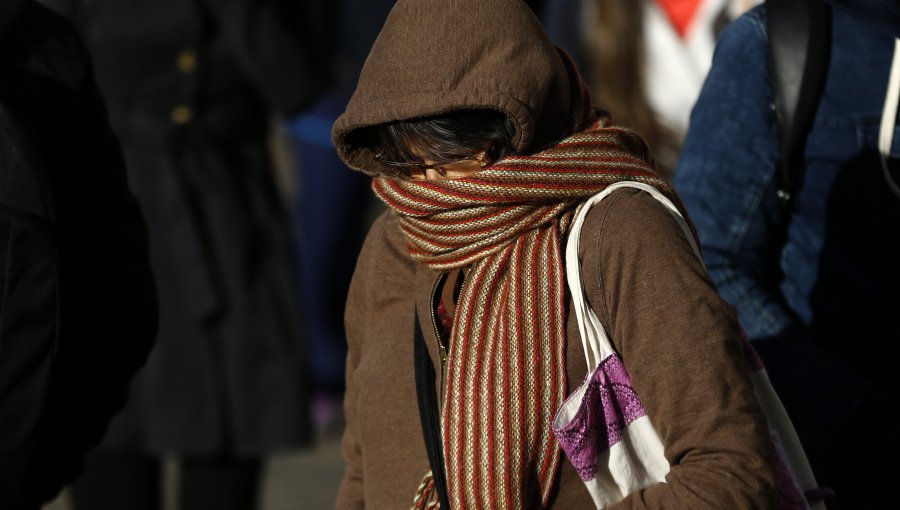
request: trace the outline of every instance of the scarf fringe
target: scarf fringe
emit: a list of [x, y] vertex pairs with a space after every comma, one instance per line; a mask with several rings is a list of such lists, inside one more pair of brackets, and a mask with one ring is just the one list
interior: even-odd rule
[[440, 503], [433, 477], [432, 471], [428, 471], [417, 490], [411, 510], [440, 510]]

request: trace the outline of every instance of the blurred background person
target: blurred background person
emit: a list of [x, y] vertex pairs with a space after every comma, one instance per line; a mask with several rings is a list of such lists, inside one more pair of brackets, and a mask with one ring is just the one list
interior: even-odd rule
[[691, 125], [676, 173], [675, 184], [694, 220], [709, 272], [723, 297], [736, 307], [741, 324], [760, 355], [805, 447], [818, 482], [835, 490], [837, 498], [827, 508], [886, 508], [893, 499], [887, 490], [900, 474], [898, 464], [884, 461], [900, 455], [900, 406], [896, 397], [900, 382], [893, 367], [900, 330], [895, 316], [900, 306], [900, 196], [895, 165], [900, 151], [900, 133], [894, 120], [898, 104], [888, 101], [889, 93], [900, 94], [900, 4], [892, 0], [830, 0], [831, 22], [825, 24], [826, 44], [814, 46], [825, 55], [827, 73], [808, 133], [801, 132], [800, 169], [790, 169], [804, 178], [786, 203], [780, 196], [779, 163], [784, 154], [776, 115], [766, 9], [757, 7], [723, 31], [708, 79], [691, 116]]
[[307, 405], [307, 369], [284, 209], [273, 178], [268, 133], [274, 111], [287, 115], [303, 110], [320, 91], [324, 75], [307, 43], [300, 39], [307, 20], [303, 2], [235, 0], [45, 0], [76, 23], [94, 59], [98, 83], [108, 103], [112, 125], [124, 148], [130, 182], [146, 215], [150, 233], [152, 263], [160, 291], [160, 332], [157, 345], [135, 382], [127, 408], [114, 420], [100, 448], [92, 455], [85, 475], [73, 486], [72, 497], [76, 509], [158, 509], [160, 498], [160, 456], [172, 452], [180, 458], [180, 509], [253, 509], [259, 486], [261, 459], [271, 451], [302, 446], [311, 439]]
[[343, 319], [347, 291], [364, 236], [381, 207], [369, 191], [371, 182], [366, 176], [348, 170], [338, 157], [331, 140], [331, 126], [345, 106], [356, 85], [360, 70], [394, 0], [339, 0], [331, 2], [316, 2], [314, 7], [320, 11], [314, 17], [325, 22], [311, 28], [311, 36], [317, 48], [327, 48], [331, 56], [329, 64], [334, 81], [309, 109], [286, 119], [284, 132], [287, 138], [293, 175], [292, 212], [294, 235], [297, 247], [295, 255], [305, 321], [304, 328], [309, 347], [311, 391], [311, 418], [319, 436], [338, 436], [342, 428], [342, 406], [344, 387], [344, 369], [347, 348]]
[[710, 65], [716, 37], [722, 28], [738, 14], [758, 2], [754, 0], [544, 0], [542, 18], [551, 38], [571, 55], [585, 75], [595, 100], [609, 110], [618, 124], [631, 127], [642, 133], [653, 151], [660, 170], [665, 176], [672, 176], [687, 127], [690, 113]]
[[0, 508], [14, 510], [33, 510], [52, 498], [82, 471], [84, 454], [99, 442], [112, 416], [124, 406], [129, 381], [146, 360], [156, 334], [157, 306], [147, 246], [147, 229], [134, 196], [129, 192], [121, 150], [109, 127], [103, 103], [95, 85], [89, 57], [70, 23], [32, 0], [3, 0], [0, 4], [0, 241], [0, 446]]

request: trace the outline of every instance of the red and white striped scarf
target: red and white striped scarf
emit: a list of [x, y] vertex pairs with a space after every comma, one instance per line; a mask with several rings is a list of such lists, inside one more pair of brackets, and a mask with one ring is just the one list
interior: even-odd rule
[[[656, 173], [643, 141], [633, 132], [611, 125], [605, 115], [590, 127], [535, 155], [509, 157], [465, 179], [434, 181], [405, 181], [379, 177], [372, 184], [377, 195], [398, 214], [411, 256], [437, 271], [470, 266], [454, 317], [442, 417], [443, 450], [452, 509], [519, 509], [547, 505], [558, 469], [561, 452], [551, 430], [552, 419], [566, 397], [565, 283], [561, 244], [576, 209], [587, 198], [621, 179], [645, 182], [664, 190], [670, 189]], [[436, 508], [436, 492], [426, 476], [415, 501], [416, 508]]]

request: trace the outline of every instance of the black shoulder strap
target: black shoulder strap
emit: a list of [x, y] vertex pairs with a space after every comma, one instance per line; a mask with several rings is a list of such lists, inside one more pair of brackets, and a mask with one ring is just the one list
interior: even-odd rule
[[416, 313], [414, 354], [416, 387], [420, 419], [427, 452], [434, 482], [438, 492], [441, 509], [450, 509], [449, 504], [440, 428], [440, 419], [435, 389], [436, 376], [433, 364], [428, 355], [424, 337], [418, 316]]
[[786, 204], [803, 182], [805, 141], [815, 115], [826, 78], [830, 53], [831, 27], [831, 8], [820, 0], [766, 0], [770, 68], [775, 92], [775, 104], [780, 130], [781, 158], [779, 171], [780, 181], [779, 196]]

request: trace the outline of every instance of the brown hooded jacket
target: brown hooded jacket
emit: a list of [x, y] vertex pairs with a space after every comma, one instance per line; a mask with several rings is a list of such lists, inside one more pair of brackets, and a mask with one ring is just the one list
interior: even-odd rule
[[[649, 195], [635, 190], [619, 190], [591, 210], [582, 233], [583, 277], [588, 298], [623, 359], [672, 466], [666, 482], [628, 496], [617, 508], [774, 508], [775, 468], [767, 429], [745, 370], [739, 327], [731, 308], [721, 300], [686, 238], [671, 215]], [[577, 77], [524, 3], [518, 0], [400, 0], [392, 11], [364, 67], [356, 93], [334, 127], [333, 138], [340, 155], [353, 168], [373, 175], [390, 171], [373, 159], [377, 148], [367, 146], [357, 136], [359, 128], [462, 109], [483, 108], [503, 111], [517, 127], [516, 150], [527, 153], [555, 142], [575, 130]], [[439, 274], [411, 259], [393, 213], [388, 211], [371, 229], [359, 260], [348, 298], [346, 320], [349, 346], [345, 408], [347, 424], [342, 446], [347, 465], [336, 508], [398, 509], [410, 507], [418, 486], [429, 467], [418, 413], [413, 366], [413, 326], [416, 313], [424, 325], [432, 323], [433, 299]], [[594, 505], [569, 461], [563, 461], [549, 507], [556, 509], [586, 509]], [[568, 318], [566, 359], [569, 394], [582, 382], [587, 372], [574, 314]], [[435, 332], [424, 331], [434, 366], [440, 366]]]

